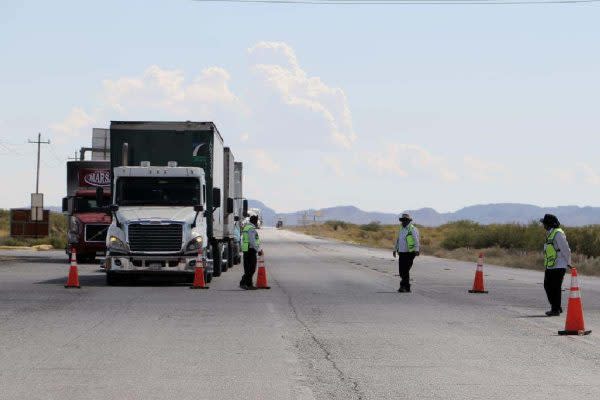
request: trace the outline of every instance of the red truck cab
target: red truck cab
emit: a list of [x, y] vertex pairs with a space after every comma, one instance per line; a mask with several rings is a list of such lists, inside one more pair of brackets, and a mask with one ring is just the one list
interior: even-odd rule
[[77, 261], [81, 263], [89, 263], [94, 261], [97, 255], [106, 255], [106, 234], [112, 218], [106, 211], [106, 207], [111, 204], [110, 181], [110, 166], [108, 161], [69, 161], [67, 165], [67, 196], [63, 200], [63, 211], [68, 217], [68, 232], [66, 252], [70, 259], [72, 249], [76, 250]]
[[106, 234], [111, 221], [111, 216], [104, 211], [102, 206], [110, 204], [110, 192], [106, 192], [102, 195], [103, 199], [102, 204], [98, 207], [95, 190], [78, 190], [73, 199], [73, 207], [72, 212], [69, 217], [68, 241], [66, 252], [70, 257], [73, 247], [76, 251], [77, 261], [82, 263], [93, 262], [98, 254], [106, 254]]

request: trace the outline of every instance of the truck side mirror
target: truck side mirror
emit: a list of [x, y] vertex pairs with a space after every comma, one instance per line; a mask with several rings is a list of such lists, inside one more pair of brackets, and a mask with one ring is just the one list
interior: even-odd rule
[[96, 190], [96, 201], [97, 207], [102, 207], [104, 200], [104, 189], [101, 187], [97, 187]]
[[62, 200], [62, 212], [64, 213], [68, 212], [68, 197], [64, 197]]
[[234, 202], [233, 198], [228, 198], [227, 201], [227, 213], [230, 214], [234, 212]]
[[221, 193], [220, 188], [215, 188], [217, 187], [213, 188], [212, 193], [213, 208], [219, 208], [221, 205]]
[[244, 199], [246, 200], [243, 200], [243, 217], [248, 217], [248, 200]]

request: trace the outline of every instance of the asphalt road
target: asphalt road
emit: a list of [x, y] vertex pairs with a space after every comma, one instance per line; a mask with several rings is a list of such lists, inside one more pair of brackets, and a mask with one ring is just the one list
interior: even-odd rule
[[147, 281], [127, 286], [105, 287], [103, 273], [94, 265], [80, 265], [81, 289], [63, 289], [69, 265], [61, 252], [0, 252], [0, 399], [470, 399], [600, 399], [600, 279], [581, 277], [587, 328], [595, 331], [586, 337], [559, 337], [556, 332], [564, 327], [564, 318], [541, 317], [547, 308], [540, 272], [485, 266], [488, 295], [469, 295], [476, 263], [465, 263], [419, 256], [412, 271], [413, 294], [397, 294], [398, 278], [391, 252], [362, 248], [264, 228], [262, 234], [272, 290], [248, 291], [239, 290], [240, 265], [213, 281], [210, 290], [194, 291], [183, 285]]

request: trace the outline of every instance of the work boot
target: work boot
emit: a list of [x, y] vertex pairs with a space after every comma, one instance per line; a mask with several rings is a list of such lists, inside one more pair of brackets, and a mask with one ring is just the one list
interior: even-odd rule
[[248, 285], [250, 286], [246, 286], [246, 290], [257, 290], [257, 287], [256, 287], [252, 285]]
[[239, 283], [241, 284], [239, 286], [241, 289], [248, 290], [248, 286], [244, 284]]
[[403, 293], [407, 292], [407, 289], [403, 287], [400, 287], [398, 290], [398, 292]]
[[558, 310], [551, 310], [544, 313], [549, 317], [556, 316], [560, 316], [560, 311]]

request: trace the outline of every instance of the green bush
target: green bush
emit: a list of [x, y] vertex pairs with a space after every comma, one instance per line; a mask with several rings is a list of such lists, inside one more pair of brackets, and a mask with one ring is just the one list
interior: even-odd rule
[[345, 221], [334, 220], [330, 220], [325, 222], [325, 225], [330, 227], [334, 230], [337, 231], [339, 227], [340, 228], [344, 230], [348, 229], [348, 223], [344, 222]]
[[364, 231], [371, 232], [377, 232], [381, 230], [381, 225], [379, 221], [373, 221], [367, 224], [361, 225], [360, 224], [360, 229]]

